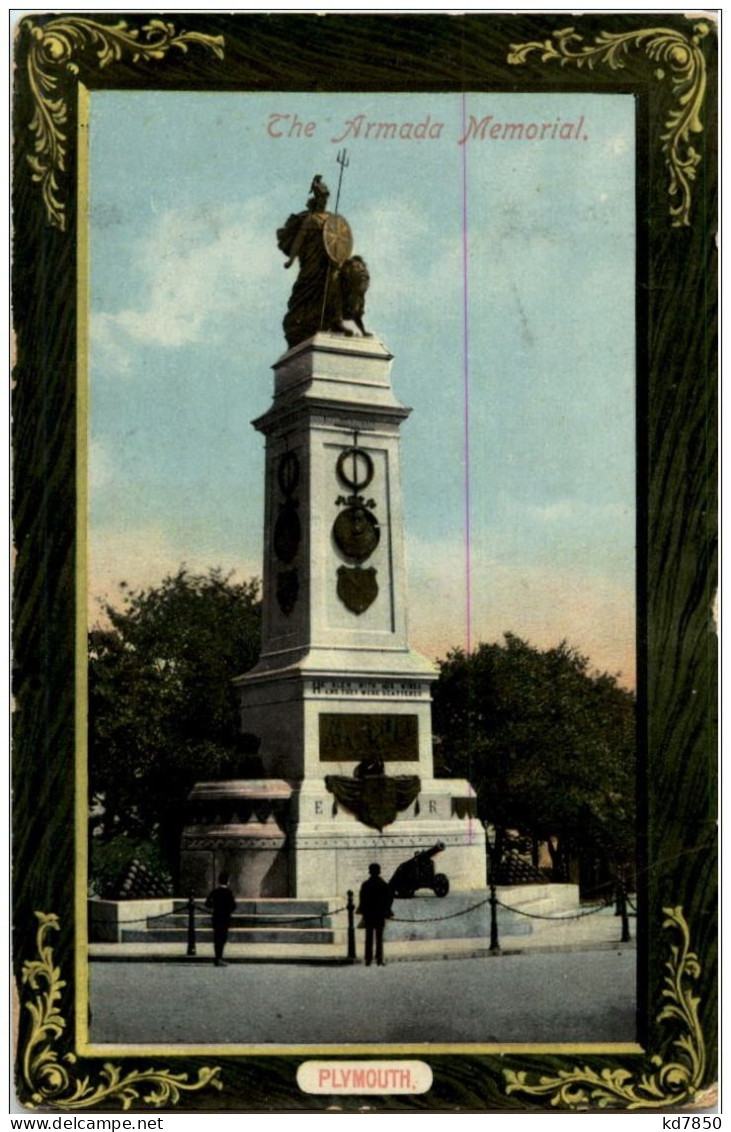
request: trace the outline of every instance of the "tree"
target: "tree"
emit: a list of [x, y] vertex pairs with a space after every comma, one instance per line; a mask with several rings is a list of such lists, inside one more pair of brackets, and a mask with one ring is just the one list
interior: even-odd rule
[[121, 582], [122, 606], [106, 603], [103, 607], [108, 626], [94, 628], [89, 635], [89, 777], [93, 865], [120, 858], [129, 844], [129, 857], [153, 843], [148, 858], [160, 853], [175, 878], [184, 800], [197, 780], [240, 775], [247, 754], [240, 732], [238, 700], [231, 679], [254, 666], [260, 646], [259, 582], [234, 583], [218, 569], [194, 575], [182, 567], [156, 587], [132, 592]]
[[481, 644], [470, 654], [454, 649], [440, 665], [440, 676], [434, 690], [434, 721], [437, 774], [466, 777], [477, 791], [479, 817], [496, 826], [498, 861], [507, 831], [517, 829], [521, 834], [548, 843], [556, 880], [566, 879], [569, 853], [579, 847], [596, 851], [618, 866], [634, 856], [635, 705], [633, 695], [607, 673], [590, 673], [588, 659], [565, 642], [543, 652], [508, 632], [503, 643]]

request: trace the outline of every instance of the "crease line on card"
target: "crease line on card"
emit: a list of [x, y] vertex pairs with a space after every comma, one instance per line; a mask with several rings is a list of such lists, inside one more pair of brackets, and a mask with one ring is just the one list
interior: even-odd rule
[[[467, 167], [467, 146], [461, 145], [462, 196], [462, 256], [463, 314], [463, 426], [464, 464], [464, 526], [465, 560], [464, 572], [465, 588], [465, 647], [468, 657], [472, 649], [471, 609], [471, 544], [470, 421], [469, 308], [468, 188]], [[462, 137], [466, 137], [466, 93], [462, 91]], [[468, 781], [472, 780], [471, 744], [468, 749]], [[468, 825], [468, 839], [471, 844], [475, 837], [471, 816]]]

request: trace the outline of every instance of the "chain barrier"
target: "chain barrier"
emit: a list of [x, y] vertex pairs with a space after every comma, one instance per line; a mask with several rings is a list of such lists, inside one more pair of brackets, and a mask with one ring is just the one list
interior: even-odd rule
[[[250, 917], [262, 922], [266, 922], [273, 925], [280, 924], [284, 921], [291, 922], [304, 922], [316, 920], [321, 922], [323, 919], [337, 915], [347, 910], [347, 906], [343, 906], [337, 909], [307, 916], [301, 915], [289, 915], [283, 914], [276, 917], [270, 915], [254, 913], [250, 914]], [[210, 910], [206, 909], [206, 913], [210, 914]], [[241, 913], [243, 916], [247, 913]]]
[[[302, 922], [316, 920], [322, 922], [326, 917], [338, 915], [348, 909], [345, 905], [335, 910], [307, 916], [288, 916], [284, 915], [277, 917], [256, 914], [252, 914], [257, 920], [275, 925], [285, 920], [291, 922], [295, 921]], [[175, 909], [165, 912], [155, 913], [131, 920], [124, 920], [119, 923], [119, 927], [126, 928], [135, 924], [146, 923], [152, 919], [156, 920], [171, 916], [186, 916], [190, 913], [187, 901], [184, 907]], [[194, 904], [194, 910], [202, 915], [211, 915], [211, 909]], [[91, 923], [96, 924], [109, 924], [108, 920], [92, 916]]]
[[[188, 914], [187, 902], [184, 909], [175, 909], [166, 912], [154, 913], [136, 919], [121, 921], [120, 926], [126, 927], [133, 924], [146, 923], [150, 919], [160, 919], [168, 916]], [[92, 916], [90, 921], [95, 924], [107, 924], [110, 922], [105, 919]]]
[[613, 900], [575, 914], [552, 916], [543, 915], [532, 913], [515, 908], [505, 904], [501, 901], [497, 899], [497, 904], [507, 910], [532, 919], [547, 920], [555, 922], [562, 921], [577, 920], [597, 913], [613, 905]]
[[391, 916], [389, 919], [394, 922], [413, 923], [424, 923], [441, 921], [459, 917], [468, 913], [489, 903], [490, 896], [474, 905], [460, 911], [442, 916], [430, 917], [419, 919], [415, 919]]
[[[333, 917], [347, 911], [347, 904], [334, 910], [307, 916], [296, 915], [275, 917], [257, 914], [251, 914], [257, 921], [271, 925], [280, 924], [284, 921], [301, 923], [313, 921], [321, 922], [328, 917]], [[612, 905], [612, 900], [576, 914], [552, 916], [531, 913], [508, 905], [496, 898], [496, 903], [504, 909], [529, 918], [554, 921], [579, 919], [596, 913]], [[422, 923], [439, 922], [460, 917], [489, 904], [490, 896], [483, 900], [462, 910], [441, 916], [419, 918], [389, 917], [393, 922], [410, 923]], [[125, 928], [135, 924], [147, 923], [149, 919], [161, 919], [166, 917], [187, 915], [190, 910], [186, 907], [131, 920], [122, 921], [119, 926]], [[210, 909], [196, 905], [194, 910], [202, 915], [211, 915]], [[92, 923], [99, 924], [108, 922], [92, 916]], [[628, 899], [627, 903], [635, 913], [636, 909]]]
[[[573, 920], [580, 919], [606, 909], [612, 905], [612, 900], [576, 914], [551, 916], [532, 913], [507, 905], [496, 898], [496, 903], [504, 909], [529, 918], [552, 921]], [[489, 895], [486, 899], [465, 909], [442, 916], [421, 918], [389, 917], [393, 922], [412, 923], [422, 923], [437, 922], [459, 917], [475, 910], [490, 902]]]

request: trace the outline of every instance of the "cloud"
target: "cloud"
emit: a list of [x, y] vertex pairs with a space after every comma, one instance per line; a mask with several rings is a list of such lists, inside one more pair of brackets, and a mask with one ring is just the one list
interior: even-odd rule
[[192, 572], [206, 573], [209, 568], [220, 567], [225, 573], [232, 572], [235, 580], [246, 580], [261, 576], [261, 563], [221, 553], [212, 547], [208, 550], [198, 549], [192, 553], [183, 539], [179, 544], [161, 528], [151, 524], [137, 527], [106, 528], [90, 535], [88, 551], [88, 618], [90, 626], [103, 621], [102, 606], [106, 601], [116, 606], [121, 603], [120, 581], [134, 590], [158, 585], [167, 575], [176, 573], [182, 563]]
[[[183, 208], [157, 215], [154, 229], [137, 238], [129, 253], [133, 281], [123, 284], [133, 300], [117, 309], [92, 309], [90, 316], [91, 366], [122, 378], [142, 373], [148, 362], [146, 353], [151, 350], [178, 350], [199, 343], [218, 345], [235, 331], [240, 349], [241, 324], [258, 325], [271, 320], [271, 311], [283, 312], [294, 280], [293, 273], [281, 271], [283, 260], [272, 251], [271, 204], [264, 198], [254, 198], [237, 207], [230, 205]], [[429, 231], [427, 219], [406, 200], [393, 200], [370, 209], [359, 220], [359, 230], [368, 233], [368, 240], [354, 249], [367, 259], [374, 283], [367, 303], [377, 320], [412, 309], [414, 295], [418, 293], [420, 308], [444, 310], [446, 293], [451, 289], [457, 302], [461, 291], [461, 239], [440, 239]], [[387, 278], [393, 286], [378, 285]]]
[[634, 518], [634, 509], [627, 505], [619, 503], [598, 504], [582, 500], [564, 498], [542, 505], [531, 505], [511, 504], [513, 511], [522, 510], [530, 521], [536, 521], [547, 524], [553, 524], [569, 522], [594, 525], [608, 523], [625, 523]]
[[[367, 234], [367, 246], [355, 248], [368, 262], [375, 284], [370, 304], [379, 318], [378, 300], [383, 299], [382, 316], [391, 317], [394, 309], [414, 307], [414, 296], [418, 296], [418, 305], [422, 316], [430, 317], [437, 312], [444, 316], [448, 296], [453, 295], [460, 302], [462, 291], [462, 237], [442, 237], [430, 229], [426, 216], [415, 209], [411, 200], [394, 199], [365, 211], [359, 218], [358, 228]], [[378, 286], [378, 280], [389, 280], [389, 286]]]
[[469, 610], [466, 598], [467, 565], [464, 544], [458, 540], [429, 542], [409, 537], [407, 542], [409, 566], [410, 644], [429, 657], [444, 656], [451, 647], [475, 647], [479, 642], [501, 640], [506, 631], [513, 632], [541, 648], [553, 647], [564, 639], [590, 657], [591, 666], [620, 675], [622, 684], [633, 687], [635, 679], [635, 595], [632, 587], [608, 574], [600, 576], [584, 572], [579, 565], [565, 569], [517, 561], [507, 562], [485, 553], [471, 556]]
[[[621, 684], [633, 688], [635, 679], [635, 597], [633, 588], [609, 575], [590, 575], [577, 566], [565, 569], [517, 561], [505, 561], [485, 546], [480, 554], [473, 553], [470, 565], [470, 604], [467, 600], [467, 568], [464, 544], [459, 540], [423, 540], [407, 536], [407, 595], [410, 644], [429, 658], [444, 657], [453, 647], [474, 647], [481, 641], [500, 641], [507, 630], [542, 648], [552, 647], [564, 639], [590, 657], [591, 666], [620, 675]], [[119, 604], [121, 580], [134, 589], [155, 586], [184, 563], [192, 572], [204, 572], [217, 565], [240, 580], [261, 576], [261, 564], [214, 550], [191, 551], [184, 539], [178, 543], [156, 525], [100, 530], [89, 544], [89, 624], [102, 622], [101, 603]]]
[[92, 372], [102, 366], [109, 372], [117, 376], [129, 376], [134, 370], [134, 357], [129, 348], [129, 339], [113, 314], [92, 311], [89, 318], [90, 368]]
[[358, 218], [358, 228], [367, 234], [369, 243], [376, 249], [381, 248], [386, 249], [389, 259], [395, 263], [400, 263], [411, 258], [409, 254], [411, 249], [434, 237], [430, 232], [426, 217], [408, 201], [404, 199], [393, 199], [364, 209]]
[[617, 157], [622, 156], [628, 153], [633, 142], [633, 134], [628, 130], [614, 134], [604, 142], [604, 149], [608, 156], [613, 157]]
[[92, 438], [89, 443], [88, 464], [88, 485], [93, 490], [97, 490], [112, 482], [113, 478], [113, 458], [108, 443], [100, 438]]
[[157, 216], [155, 229], [135, 244], [131, 256], [137, 270], [137, 290], [132, 304], [116, 311], [92, 311], [90, 322], [93, 362], [111, 366], [118, 375], [132, 372], [133, 347], [181, 348], [205, 340], [224, 324], [267, 310], [272, 303], [272, 292], [279, 292], [268, 232], [269, 215], [263, 198], [253, 198], [237, 209], [232, 206], [183, 208]]

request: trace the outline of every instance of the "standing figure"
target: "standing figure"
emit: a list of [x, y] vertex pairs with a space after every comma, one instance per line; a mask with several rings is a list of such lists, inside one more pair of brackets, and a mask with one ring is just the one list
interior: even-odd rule
[[214, 940], [214, 961], [216, 966], [228, 966], [223, 959], [223, 954], [228, 935], [232, 915], [236, 906], [236, 902], [229, 886], [229, 875], [223, 871], [218, 878], [218, 885], [209, 894], [205, 903], [206, 907], [211, 909]]
[[283, 267], [290, 268], [295, 260], [299, 260], [299, 272], [292, 291], [283, 323], [285, 335], [290, 348], [322, 329], [348, 333], [342, 323], [342, 303], [340, 285], [340, 267], [349, 253], [349, 230], [341, 218], [346, 240], [344, 251], [338, 262], [328, 254], [324, 232], [327, 221], [336, 215], [326, 210], [330, 191], [320, 175], [316, 175], [312, 182], [306, 211], [290, 215], [284, 227], [277, 231], [278, 248], [288, 257]]
[[362, 916], [366, 931], [365, 958], [365, 965], [370, 966], [373, 958], [374, 940], [376, 962], [378, 966], [384, 966], [383, 943], [384, 921], [392, 916], [392, 894], [389, 886], [380, 875], [380, 864], [372, 863], [369, 867], [369, 878], [361, 885], [357, 913]]

